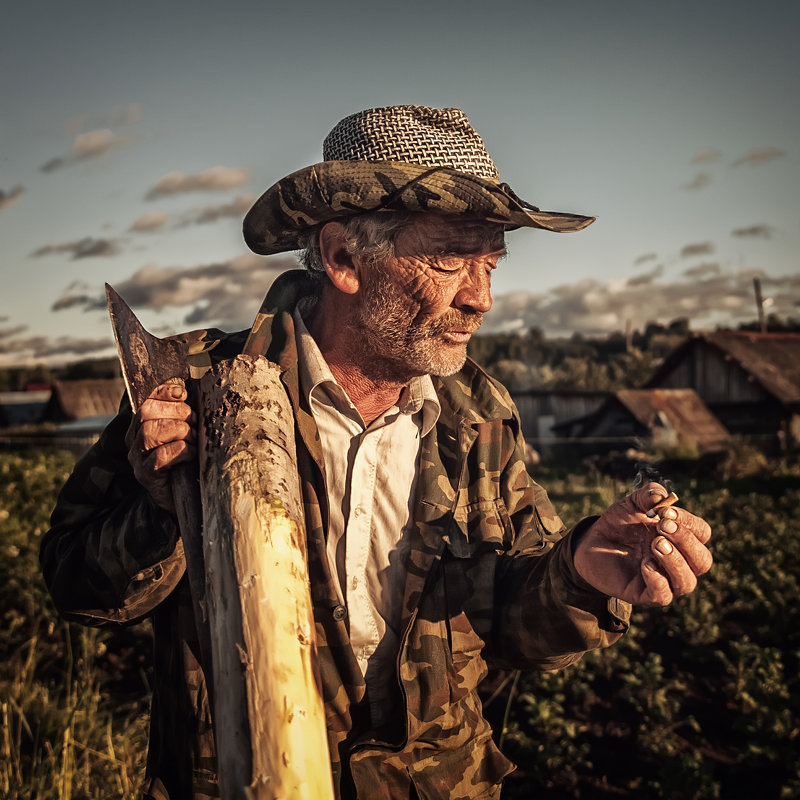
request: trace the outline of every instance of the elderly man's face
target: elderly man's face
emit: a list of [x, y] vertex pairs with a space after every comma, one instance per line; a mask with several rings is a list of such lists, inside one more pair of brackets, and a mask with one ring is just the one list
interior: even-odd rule
[[370, 368], [404, 380], [422, 374], [449, 375], [459, 370], [464, 364], [468, 340], [481, 324], [484, 313], [491, 308], [490, 275], [505, 252], [503, 227], [499, 224], [463, 220], [432, 214], [422, 214], [396, 236], [394, 255], [378, 264], [358, 264], [361, 282], [360, 324]]

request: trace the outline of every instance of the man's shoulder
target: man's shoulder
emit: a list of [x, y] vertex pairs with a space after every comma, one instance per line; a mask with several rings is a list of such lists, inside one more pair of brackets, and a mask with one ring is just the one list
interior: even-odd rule
[[516, 408], [506, 388], [498, 381], [483, 370], [476, 362], [468, 358], [461, 370], [450, 376], [445, 377], [437, 376], [433, 377], [434, 386], [440, 399], [444, 403], [457, 415], [461, 416], [474, 423], [485, 422], [493, 420], [511, 420], [517, 417]]

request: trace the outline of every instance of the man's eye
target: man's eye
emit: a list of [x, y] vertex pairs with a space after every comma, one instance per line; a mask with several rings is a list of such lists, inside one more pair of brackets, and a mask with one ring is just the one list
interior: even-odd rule
[[437, 271], [447, 273], [459, 272], [463, 265], [463, 260], [454, 254], [444, 255], [436, 256], [432, 262], [432, 267]]

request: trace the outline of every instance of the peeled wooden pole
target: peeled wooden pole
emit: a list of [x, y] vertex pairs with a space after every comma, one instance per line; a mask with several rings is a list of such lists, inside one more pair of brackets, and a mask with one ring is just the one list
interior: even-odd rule
[[329, 800], [333, 795], [323, 703], [319, 689], [301, 497], [295, 454], [293, 413], [277, 367], [262, 357], [240, 356], [216, 367], [200, 380], [199, 435], [200, 479], [203, 514], [203, 545], [206, 568], [206, 597], [211, 634], [215, 694], [213, 713], [217, 745], [221, 794], [224, 800]]

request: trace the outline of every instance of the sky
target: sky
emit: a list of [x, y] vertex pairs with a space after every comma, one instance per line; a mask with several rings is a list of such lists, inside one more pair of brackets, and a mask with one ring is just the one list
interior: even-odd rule
[[768, 312], [800, 318], [800, 4], [793, 0], [652, 3], [630, 0], [401, 2], [261, 2], [31, 0], [5, 5], [0, 77], [0, 366], [65, 362], [115, 353], [102, 287], [108, 281], [129, 302], [147, 329], [160, 336], [210, 325], [233, 331], [249, 326], [272, 279], [297, 263], [295, 253], [262, 258], [248, 252], [241, 235], [241, 218], [255, 198], [283, 176], [321, 160], [321, 140], [341, 118], [360, 109], [399, 103], [462, 108], [481, 135], [501, 174], [520, 197], [544, 209], [598, 216], [594, 225], [574, 235], [522, 229], [508, 234], [509, 254], [493, 277], [494, 302], [483, 331], [523, 331], [535, 325], [550, 336], [598, 335], [686, 317], [695, 331], [754, 319], [753, 277], [760, 278]]

